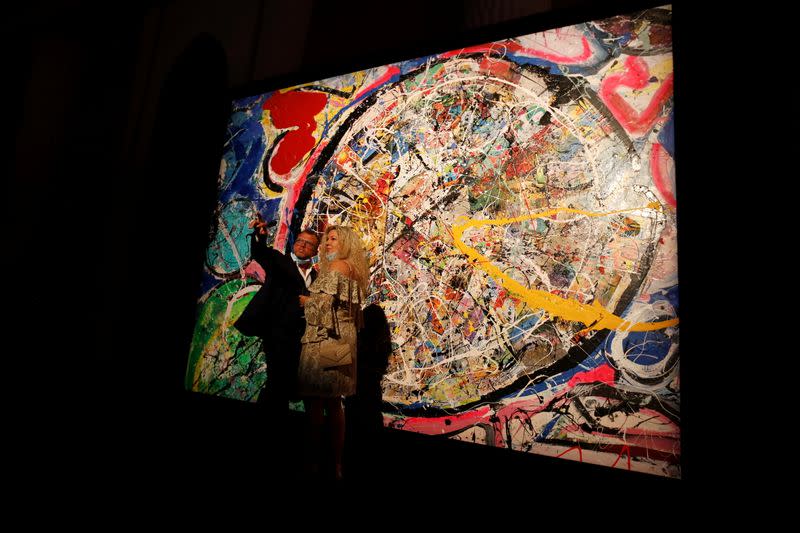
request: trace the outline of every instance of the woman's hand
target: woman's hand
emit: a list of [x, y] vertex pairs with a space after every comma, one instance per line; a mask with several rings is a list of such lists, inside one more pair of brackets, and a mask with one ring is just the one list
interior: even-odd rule
[[299, 295], [299, 302], [301, 307], [304, 307], [306, 302], [309, 298], [308, 296], [303, 295]]

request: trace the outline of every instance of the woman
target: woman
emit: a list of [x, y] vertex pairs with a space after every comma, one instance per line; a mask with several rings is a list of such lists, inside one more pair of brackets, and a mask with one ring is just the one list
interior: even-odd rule
[[321, 439], [324, 407], [330, 421], [336, 478], [341, 479], [345, 429], [343, 398], [356, 393], [356, 356], [357, 330], [363, 325], [362, 304], [368, 281], [368, 267], [363, 245], [359, 237], [350, 227], [331, 226], [326, 229], [320, 246], [322, 251], [318, 277], [310, 287], [310, 296], [300, 296], [300, 305], [305, 308], [306, 330], [301, 340], [302, 344], [298, 375], [299, 392], [304, 398], [311, 425], [311, 440], [315, 449]]

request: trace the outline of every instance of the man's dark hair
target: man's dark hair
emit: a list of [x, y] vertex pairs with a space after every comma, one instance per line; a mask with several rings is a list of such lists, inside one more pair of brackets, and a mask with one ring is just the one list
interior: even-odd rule
[[305, 233], [306, 234], [312, 235], [316, 238], [318, 246], [321, 240], [319, 234], [315, 231], [309, 228], [307, 228], [300, 231], [295, 239], [301, 235]]

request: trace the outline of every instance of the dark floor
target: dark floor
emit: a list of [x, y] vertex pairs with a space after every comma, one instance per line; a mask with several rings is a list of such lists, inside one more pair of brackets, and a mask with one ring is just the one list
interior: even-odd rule
[[348, 412], [348, 430], [345, 448], [343, 481], [335, 481], [332, 453], [320, 455], [317, 470], [306, 445], [305, 414], [292, 412], [281, 440], [275, 441], [257, 405], [198, 397], [178, 408], [151, 409], [124, 416], [116, 415], [116, 422], [110, 425], [99, 424], [97, 417], [85, 427], [72, 426], [68, 429], [81, 439], [68, 447], [59, 445], [65, 456], [56, 459], [56, 463], [71, 470], [69, 476], [79, 475], [93, 479], [97, 488], [107, 483], [122, 484], [146, 482], [154, 489], [199, 492], [247, 491], [267, 494], [276, 487], [284, 487], [292, 494], [295, 488], [336, 487], [368, 492], [394, 490], [410, 493], [438, 494], [442, 491], [482, 491], [521, 486], [535, 494], [586, 487], [619, 487], [651, 496], [670, 496], [681, 491], [686, 482], [560, 459], [556, 459], [384, 428], [374, 416], [367, 416], [351, 406]]
[[[323, 447], [316, 466], [309, 450], [304, 413], [294, 412], [290, 414], [286, 441], [277, 443], [265, 433], [255, 432], [251, 439], [261, 439], [261, 446], [246, 442], [251, 436], [241, 434], [227, 441], [254, 457], [250, 462], [264, 479], [280, 479], [299, 486], [332, 485], [363, 488], [392, 486], [413, 491], [443, 486], [474, 490], [497, 486], [515, 486], [521, 483], [533, 490], [548, 490], [589, 485], [609, 486], [621, 484], [629, 488], [639, 487], [648, 491], [668, 494], [680, 486], [681, 481], [561, 459], [550, 458], [419, 434], [382, 428], [380, 413], [359, 411], [359, 405], [349, 405], [347, 410], [348, 424], [344, 458], [344, 474], [342, 482], [334, 480], [333, 453], [325, 445], [328, 434], [323, 434]], [[258, 454], [258, 449], [270, 451]]]

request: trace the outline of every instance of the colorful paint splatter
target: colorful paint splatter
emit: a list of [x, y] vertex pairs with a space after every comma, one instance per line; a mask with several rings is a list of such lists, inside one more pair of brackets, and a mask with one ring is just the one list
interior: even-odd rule
[[561, 28], [357, 72], [235, 101], [220, 173], [218, 223], [207, 257], [206, 279], [187, 374], [188, 389], [252, 401], [268, 374], [257, 342], [231, 327], [264, 274], [250, 259], [247, 224], [256, 212], [277, 223], [271, 236], [275, 248], [285, 251], [300, 228], [344, 222], [363, 234], [371, 262], [370, 302], [381, 306], [390, 324], [392, 353], [382, 384], [386, 426], [671, 477], [681, 477], [678, 354], [678, 292], [672, 110], [671, 8], [661, 7], [630, 15]]

